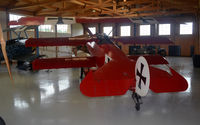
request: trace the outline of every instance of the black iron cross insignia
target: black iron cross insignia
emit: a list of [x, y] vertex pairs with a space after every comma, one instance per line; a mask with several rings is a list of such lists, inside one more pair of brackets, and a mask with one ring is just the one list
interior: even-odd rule
[[146, 86], [146, 77], [142, 76], [143, 68], [144, 68], [144, 64], [141, 63], [140, 73], [137, 68], [137, 76], [139, 76], [140, 77], [139, 82], [138, 88], [139, 87], [141, 90], [141, 79], [143, 81]]

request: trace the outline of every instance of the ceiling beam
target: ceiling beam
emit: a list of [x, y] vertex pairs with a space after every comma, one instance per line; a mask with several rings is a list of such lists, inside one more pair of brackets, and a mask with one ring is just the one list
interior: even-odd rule
[[35, 7], [42, 6], [50, 4], [54, 4], [55, 2], [59, 2], [63, 0], [52, 0], [50, 1], [43, 1], [38, 3], [34, 3], [30, 4], [30, 3], [24, 5], [16, 6], [12, 8], [10, 8], [10, 10], [14, 10], [21, 9], [31, 8]]

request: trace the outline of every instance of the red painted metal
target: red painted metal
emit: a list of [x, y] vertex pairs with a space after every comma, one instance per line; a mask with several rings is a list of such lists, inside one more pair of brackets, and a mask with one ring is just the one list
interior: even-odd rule
[[23, 17], [21, 18], [17, 21], [12, 21], [7, 24], [9, 25], [43, 25], [45, 22], [45, 17]]
[[72, 58], [55, 58], [41, 59], [37, 59], [32, 62], [32, 66], [33, 70], [50, 69], [67, 68], [71, 68], [88, 67], [94, 67], [96, 66], [96, 62], [94, 57], [74, 57]]
[[[111, 44], [102, 44], [100, 46], [108, 56], [110, 56], [112, 59], [109, 63], [105, 64], [101, 67], [94, 71], [89, 72], [85, 79], [81, 82], [80, 89], [83, 94], [90, 97], [106, 96], [121, 95], [125, 94], [128, 91], [126, 90], [130, 90], [134, 91], [135, 85], [135, 75], [134, 71], [135, 67], [135, 61], [133, 60], [128, 59], [120, 50]], [[188, 86], [187, 82], [184, 78], [171, 68], [170, 68], [172, 75], [167, 72], [150, 66], [150, 89], [155, 92], [157, 93], [166, 92], [175, 92], [182, 91], [186, 90]], [[159, 56], [152, 57], [157, 60], [155, 61], [154, 61], [150, 58], [153, 56], [146, 56], [146, 57], [150, 64], [157, 64], [159, 63], [168, 64], [168, 62]]]
[[97, 39], [90, 38], [92, 39], [86, 38], [85, 39], [79, 38], [74, 38], [64, 37], [66, 38], [61, 37], [59, 38], [30, 38], [25, 42], [25, 46], [27, 47], [31, 47], [46, 46], [73, 46], [84, 45], [88, 42], [97, 41]]
[[130, 88], [130, 87], [135, 85], [135, 80], [134, 73], [135, 63], [134, 61], [130, 61], [121, 50], [111, 44], [103, 44], [99, 46], [104, 50], [104, 51], [112, 60], [108, 63], [99, 68], [95, 71], [91, 71], [84, 79], [81, 83], [80, 85], [80, 89], [81, 91], [84, 95], [92, 97], [105, 96], [122, 95], [126, 93]]
[[[164, 64], [169, 64], [165, 58], [159, 55], [143, 55], [143, 58], [144, 56], [147, 61], [149, 65], [153, 65]], [[130, 59], [132, 59], [136, 61], [139, 57], [140, 56], [134, 56], [132, 55], [127, 57]]]
[[94, 72], [90, 71], [88, 74], [83, 80], [80, 85], [80, 90], [82, 93], [83, 94], [90, 97], [108, 96], [123, 95], [125, 94], [130, 87], [130, 84], [134, 82], [133, 78], [131, 79], [118, 79], [117, 77], [114, 79], [107, 79], [109, 80], [103, 79], [99, 80], [95, 78]]
[[132, 37], [125, 37], [113, 38], [114, 41], [123, 43], [124, 44], [173, 44], [173, 42], [166, 37], [162, 37], [158, 36], [154, 37], [150, 36], [144, 36], [136, 37], [130, 36]]
[[188, 88], [188, 84], [186, 80], [179, 74], [174, 70], [171, 68], [170, 67], [171, 73], [172, 74], [170, 74], [165, 71], [152, 67], [150, 67], [150, 89], [154, 92], [158, 93], [169, 92], [175, 92], [184, 91]]
[[94, 43], [88, 44], [86, 44], [88, 50], [91, 56], [95, 57], [96, 63], [98, 67], [100, 67], [104, 65], [105, 59], [105, 53], [103, 49], [99, 47], [96, 43], [92, 42]]

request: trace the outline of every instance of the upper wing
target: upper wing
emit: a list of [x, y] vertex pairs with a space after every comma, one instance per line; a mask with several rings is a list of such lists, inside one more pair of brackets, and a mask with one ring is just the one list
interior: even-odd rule
[[95, 67], [96, 65], [96, 61], [94, 57], [75, 57], [71, 58], [55, 58], [41, 59], [37, 59], [32, 62], [32, 66], [33, 70], [47, 69], [51, 69], [66, 68], [71, 68], [88, 67]]
[[130, 36], [132, 37], [125, 37], [113, 38], [114, 41], [121, 42], [124, 44], [172, 44], [173, 42], [166, 37], [162, 37], [158, 36], [154, 37], [150, 36], [144, 36], [136, 37]]

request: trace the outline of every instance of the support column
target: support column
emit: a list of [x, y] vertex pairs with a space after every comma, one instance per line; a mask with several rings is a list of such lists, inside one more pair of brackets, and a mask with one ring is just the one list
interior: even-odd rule
[[[39, 38], [39, 26], [36, 26], [35, 31], [35, 38]], [[36, 55], [39, 56], [39, 47], [36, 47]]]
[[196, 15], [195, 24], [195, 25], [197, 25], [192, 27], [197, 27], [195, 30], [195, 31], [196, 35], [195, 33], [196, 39], [194, 44], [195, 50], [195, 54], [193, 56], [193, 63], [194, 67], [200, 67], [200, 15], [199, 17], [200, 9], [200, 0], [198, 0], [198, 6], [199, 4], [198, 9], [198, 11]]
[[[57, 23], [55, 26], [55, 36], [57, 39], [58, 34], [57, 33]], [[56, 59], [58, 56], [58, 46], [56, 46]]]
[[[9, 20], [9, 13], [6, 9], [6, 28], [9, 28], [9, 24], [8, 26]], [[9, 30], [8, 32], [7, 30], [7, 40], [10, 40], [11, 37], [9, 36], [11, 35]]]

